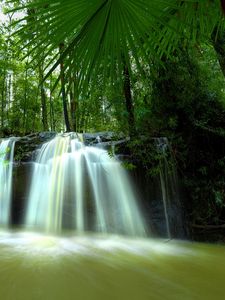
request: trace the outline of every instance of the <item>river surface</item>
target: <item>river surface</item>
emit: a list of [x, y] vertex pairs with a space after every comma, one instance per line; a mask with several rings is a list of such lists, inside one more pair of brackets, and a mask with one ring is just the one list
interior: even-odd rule
[[7, 300], [127, 300], [216, 300], [225, 299], [225, 247], [221, 246], [178, 241], [143, 239], [132, 239], [113, 236], [100, 236], [92, 235], [73, 237], [53, 237], [30, 233], [18, 233], [0, 232], [0, 300]]

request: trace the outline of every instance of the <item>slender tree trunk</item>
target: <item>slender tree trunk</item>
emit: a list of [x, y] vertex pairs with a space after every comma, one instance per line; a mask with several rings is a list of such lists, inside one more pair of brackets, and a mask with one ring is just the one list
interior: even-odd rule
[[75, 133], [77, 131], [76, 124], [76, 105], [75, 96], [73, 92], [74, 91], [70, 91], [70, 103], [71, 117], [71, 121], [72, 129]]
[[87, 110], [86, 101], [85, 101], [81, 104], [83, 105], [79, 107], [79, 132], [85, 132], [87, 121], [86, 121], [88, 113]]
[[23, 133], [26, 134], [27, 128], [27, 89], [28, 81], [27, 83], [28, 73], [28, 69], [27, 64], [26, 62], [25, 72], [25, 76], [24, 93], [24, 98], [23, 115]]
[[54, 131], [55, 131], [55, 127], [54, 112], [54, 105], [52, 97], [52, 74], [50, 77], [50, 100], [49, 98], [50, 102], [50, 122], [51, 130]]
[[77, 84], [75, 76], [74, 78], [71, 78], [71, 82], [70, 97], [70, 106], [71, 120], [72, 130], [75, 132], [77, 132], [77, 113], [78, 103], [77, 99], [78, 97], [77, 88]]
[[218, 27], [215, 27], [214, 31], [213, 32], [211, 37], [213, 46], [216, 52], [220, 66], [224, 76], [225, 78], [225, 31], [221, 32], [222, 31], [218, 31]]
[[[69, 132], [71, 131], [69, 120], [69, 118], [67, 106], [66, 92], [65, 85], [65, 80], [64, 65], [62, 60], [61, 59], [60, 67], [60, 71], [61, 89], [63, 105], [64, 119], [65, 121], [66, 131]], [[64, 45], [62, 42], [59, 47], [60, 54], [61, 53], [62, 53], [64, 46]]]
[[[35, 129], [36, 128], [37, 116], [37, 112], [38, 111], [34, 110], [32, 118], [32, 129]], [[35, 105], [39, 105], [36, 103], [38, 103], [39, 97], [39, 89], [38, 87], [36, 92], [35, 99]], [[39, 119], [39, 112], [38, 114], [38, 121]]]
[[221, 4], [221, 8], [224, 15], [225, 15], [225, 0], [220, 0]]
[[4, 121], [5, 102], [5, 88], [6, 84], [5, 86], [6, 76], [6, 71], [4, 70], [3, 80], [1, 96], [2, 100], [1, 98], [1, 125], [2, 129], [4, 126], [4, 122], [5, 120]]
[[130, 137], [133, 137], [135, 134], [135, 124], [134, 109], [132, 96], [131, 91], [131, 86], [129, 70], [126, 64], [124, 66], [124, 92], [126, 108], [128, 115], [128, 125], [129, 133]]
[[39, 65], [39, 76], [40, 86], [41, 104], [41, 110], [42, 118], [43, 130], [48, 131], [48, 125], [47, 108], [46, 94], [45, 92], [43, 80], [44, 80], [43, 66], [40, 63]]
[[9, 124], [9, 114], [11, 99], [11, 75], [9, 72], [7, 75], [7, 87], [6, 102], [6, 116], [7, 124]]

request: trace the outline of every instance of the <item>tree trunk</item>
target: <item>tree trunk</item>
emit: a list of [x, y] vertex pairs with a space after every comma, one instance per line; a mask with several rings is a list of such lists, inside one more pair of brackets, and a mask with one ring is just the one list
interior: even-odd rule
[[222, 32], [218, 31], [218, 27], [216, 26], [213, 32], [211, 37], [212, 43], [217, 55], [220, 66], [224, 76], [225, 78], [225, 31]]
[[75, 133], [77, 131], [76, 124], [76, 104], [75, 97], [73, 91], [70, 91], [70, 103], [71, 117], [71, 121], [72, 129]]
[[[61, 89], [63, 105], [64, 119], [65, 120], [66, 132], [70, 132], [71, 130], [69, 120], [69, 118], [67, 106], [66, 92], [65, 85], [65, 80], [64, 65], [62, 60], [61, 59], [60, 66], [60, 71]], [[61, 54], [63, 51], [64, 45], [62, 42], [59, 46], [59, 50]]]
[[51, 131], [55, 131], [55, 125], [54, 110], [54, 105], [52, 97], [52, 74], [50, 77], [50, 92], [49, 103], [50, 107], [49, 105], [50, 115], [50, 123]]
[[23, 116], [23, 130], [24, 134], [26, 134], [27, 128], [27, 95], [28, 79], [27, 81], [28, 77], [28, 65], [26, 62], [25, 72], [25, 76], [24, 80], [25, 78], [24, 89], [24, 99]]
[[78, 101], [77, 102], [78, 95], [77, 88], [76, 84], [77, 85], [75, 74], [73, 78], [71, 78], [70, 96], [70, 108], [71, 122], [72, 130], [75, 132], [77, 132], [77, 115]]
[[129, 133], [130, 137], [133, 137], [135, 134], [135, 124], [134, 109], [132, 96], [131, 91], [131, 86], [129, 70], [126, 64], [124, 66], [124, 92], [126, 108], [128, 115], [128, 125]]
[[4, 124], [4, 120], [5, 122], [4, 118], [5, 114], [4, 115], [5, 107], [5, 86], [6, 76], [6, 72], [4, 69], [4, 73], [2, 81], [2, 87], [1, 96], [2, 96], [1, 103], [1, 126], [3, 130]]
[[40, 63], [39, 66], [39, 77], [40, 85], [41, 103], [42, 121], [43, 126], [43, 130], [48, 131], [48, 125], [47, 110], [46, 95], [44, 87], [43, 79], [44, 79], [43, 68]]

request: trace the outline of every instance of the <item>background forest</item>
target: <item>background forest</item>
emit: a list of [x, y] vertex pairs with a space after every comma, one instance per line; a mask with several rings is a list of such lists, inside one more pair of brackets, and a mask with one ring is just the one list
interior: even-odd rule
[[63, 1], [35, 1], [11, 1], [2, 4], [2, 10], [8, 13], [6, 19], [0, 23], [0, 112], [1, 136], [21, 136], [40, 131], [66, 131], [87, 132], [112, 131], [130, 136], [128, 151], [132, 158], [132, 167], [141, 166], [149, 178], [155, 177], [161, 157], [152, 146], [152, 137], [167, 137], [172, 145], [173, 161], [177, 168], [184, 197], [183, 201], [190, 235], [199, 235], [200, 231], [207, 234], [216, 232], [216, 239], [220, 239], [225, 227], [225, 63], [225, 35], [223, 11], [223, 1], [138, 1], [95, 1], [78, 1], [72, 5], [69, 0]]

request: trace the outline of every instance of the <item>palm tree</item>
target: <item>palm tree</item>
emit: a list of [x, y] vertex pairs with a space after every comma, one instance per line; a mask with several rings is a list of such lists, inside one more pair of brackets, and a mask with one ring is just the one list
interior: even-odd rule
[[[55, 57], [56, 61], [49, 70], [48, 75], [60, 65], [60, 60], [64, 60], [64, 67], [68, 74], [72, 72], [73, 64], [72, 56], [77, 58], [79, 65], [79, 82], [83, 88], [95, 78], [103, 64], [106, 78], [111, 77], [115, 80], [123, 75], [123, 59], [125, 59], [127, 67], [131, 70], [131, 56], [137, 68], [141, 68], [141, 61], [148, 58], [148, 54], [161, 57], [164, 53], [169, 54], [176, 45], [181, 37], [193, 41], [210, 36], [216, 24], [222, 25], [222, 17], [219, 0], [214, 1], [208, 0], [186, 0], [182, 1], [174, 0], [97, 0], [90, 1], [84, 0], [29, 0], [15, 10], [33, 10], [33, 18], [28, 15], [23, 19], [30, 22], [21, 22], [22, 28], [18, 31], [24, 40], [29, 31], [35, 32], [38, 26], [38, 32], [32, 40], [28, 40], [27, 46], [32, 44], [32, 50], [40, 48], [42, 55], [47, 56], [63, 42], [65, 46], [63, 52], [59, 57]], [[13, 4], [19, 1], [12, 0]]]
[[[104, 82], [108, 82], [110, 77], [112, 85], [118, 84], [123, 88], [126, 81], [124, 74], [124, 66], [132, 81], [132, 69], [136, 68], [139, 72], [143, 72], [143, 62], [148, 63], [151, 55], [160, 62], [162, 56], [169, 56], [182, 43], [194, 43], [208, 40], [215, 29], [222, 30], [224, 25], [221, 7], [224, 8], [224, 1], [216, 0], [109, 0], [78, 0], [74, 1], [68, 0], [28, 0], [14, 10], [32, 11], [32, 18], [29, 13], [20, 21], [21, 27], [17, 32], [23, 41], [27, 41], [25, 48], [31, 49], [27, 55], [34, 53], [34, 59], [44, 59], [55, 53], [46, 68], [46, 78], [63, 63], [64, 75], [64, 82], [69, 82], [75, 71], [77, 74], [76, 79], [78, 83], [78, 89], [84, 93], [90, 90], [90, 86], [96, 84], [96, 79], [101, 71]], [[64, 47], [60, 52], [56, 51], [63, 42]], [[16, 6], [17, 0], [11, 0]]]

